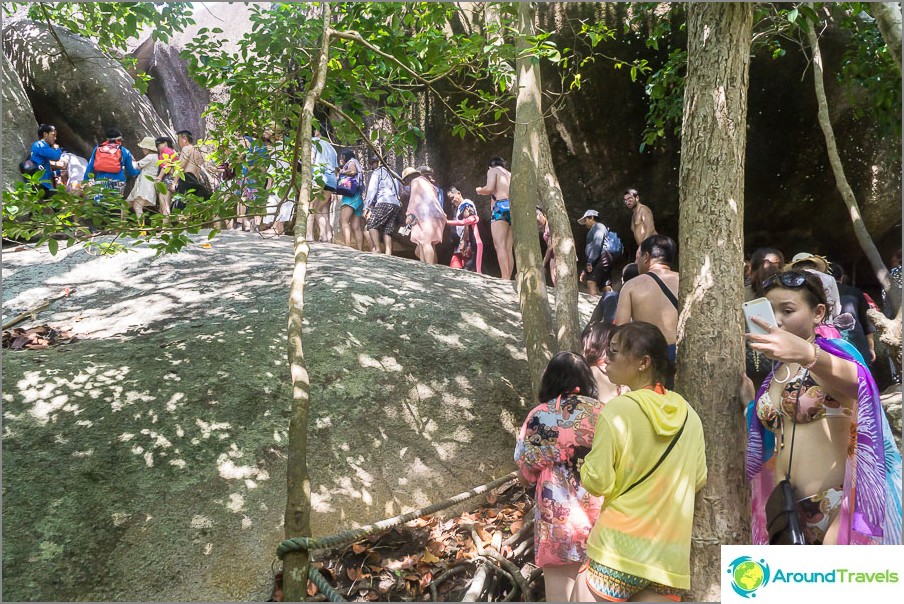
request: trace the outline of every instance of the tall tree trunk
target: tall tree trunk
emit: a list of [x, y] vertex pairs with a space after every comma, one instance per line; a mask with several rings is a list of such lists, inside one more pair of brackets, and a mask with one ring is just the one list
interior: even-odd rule
[[[310, 536], [311, 488], [306, 461], [310, 385], [302, 345], [302, 334], [304, 303], [304, 289], [309, 248], [306, 238], [306, 228], [312, 192], [312, 169], [311, 146], [314, 105], [324, 89], [329, 55], [329, 31], [331, 12], [330, 4], [326, 1], [322, 5], [323, 32], [314, 80], [305, 97], [299, 128], [296, 134], [296, 148], [300, 150], [301, 163], [299, 193], [296, 206], [296, 225], [294, 231], [295, 262], [290, 290], [288, 328], [288, 355], [292, 385], [292, 412], [289, 426], [287, 472], [287, 502], [285, 514], [285, 533], [287, 538]], [[284, 558], [283, 579], [283, 601], [304, 601], [307, 593], [309, 558], [308, 551], [288, 553]]]
[[804, 24], [812, 53], [815, 91], [818, 104], [818, 120], [824, 135], [830, 164], [834, 173], [837, 187], [849, 212], [857, 239], [872, 267], [883, 289], [896, 307], [900, 304], [901, 292], [892, 286], [888, 271], [865, 225], [855, 196], [846, 178], [836, 142], [829, 114], [828, 105], [824, 87], [823, 61], [817, 35], [812, 25], [808, 22]]
[[[542, 206], [546, 211], [552, 236], [550, 243], [553, 247], [557, 281], [555, 286], [556, 334], [558, 349], [581, 353], [582, 349], [580, 338], [581, 328], [578, 307], [578, 283], [576, 250], [573, 233], [561, 189], [554, 169], [545, 122], [541, 121], [542, 132], [539, 137], [538, 172], [538, 191]], [[540, 75], [538, 71], [538, 89]]]
[[873, 13], [877, 20], [879, 29], [900, 72], [902, 67], [902, 16], [900, 7], [898, 3], [880, 3], [871, 4]]
[[532, 3], [518, 3], [518, 36], [516, 46], [519, 52], [516, 67], [518, 92], [517, 96], [512, 165], [511, 196], [511, 212], [517, 273], [517, 281], [534, 401], [538, 395], [540, 378], [554, 349], [553, 326], [545, 284], [541, 250], [537, 233], [535, 206], [538, 187], [538, 166], [533, 159], [540, 156], [540, 139], [545, 136], [541, 106], [540, 76], [538, 63], [530, 57], [519, 56], [527, 46], [527, 37], [535, 35], [533, 20], [534, 8]]
[[700, 416], [706, 432], [707, 486], [697, 495], [691, 557], [692, 595], [693, 601], [719, 601], [721, 575], [720, 544], [749, 543], [748, 489], [744, 477], [743, 458], [737, 446], [745, 441], [744, 425], [736, 394], [744, 357], [740, 325], [743, 296], [743, 224], [748, 74], [753, 5], [744, 3], [691, 3], [688, 9], [688, 62], [683, 114], [679, 192], [680, 292], [682, 304], [678, 327], [678, 373], [676, 390], [684, 395]]

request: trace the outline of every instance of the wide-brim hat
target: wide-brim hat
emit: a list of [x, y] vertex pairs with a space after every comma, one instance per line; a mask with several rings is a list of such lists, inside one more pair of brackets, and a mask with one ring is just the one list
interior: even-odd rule
[[411, 177], [421, 176], [423, 174], [413, 167], [407, 167], [403, 170], [402, 175], [402, 181], [404, 181]]
[[599, 214], [596, 210], [587, 210], [582, 217], [578, 220], [578, 224], [584, 225], [586, 223], [587, 219], [591, 217], [595, 219], [597, 218]]
[[155, 143], [155, 138], [150, 136], [146, 136], [139, 142], [138, 147], [144, 149], [152, 151], [156, 151], [157, 147]]
[[829, 274], [829, 267], [827, 259], [825, 257], [805, 252], [796, 254], [792, 259], [791, 262], [785, 265], [784, 270], [793, 270], [800, 264], [806, 261], [810, 261], [817, 265], [815, 270]]
[[433, 172], [432, 168], [427, 165], [422, 165], [417, 167], [417, 171], [422, 175], [431, 175], [434, 173]]

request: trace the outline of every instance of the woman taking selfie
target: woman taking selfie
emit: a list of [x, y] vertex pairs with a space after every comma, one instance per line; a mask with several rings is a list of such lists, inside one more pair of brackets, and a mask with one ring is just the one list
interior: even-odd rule
[[610, 400], [600, 413], [590, 453], [586, 456], [580, 473], [582, 486], [590, 493], [603, 498], [602, 509], [587, 542], [588, 562], [577, 577], [570, 601], [656, 601], [679, 600], [682, 592], [690, 588], [690, 553], [695, 494], [706, 482], [707, 473], [702, 423], [696, 413], [680, 395], [663, 387], [670, 369], [666, 339], [655, 325], [643, 322], [632, 322], [614, 328], [609, 343], [605, 370], [611, 382], [629, 387], [631, 391]]
[[874, 380], [851, 345], [843, 341], [816, 337], [816, 330], [826, 317], [826, 296], [819, 278], [806, 271], [786, 271], [767, 278], [762, 287], [775, 315], [775, 326], [755, 317], [753, 321], [768, 331], [764, 334], [746, 334], [751, 347], [777, 362], [749, 407], [746, 467], [752, 490], [752, 535], [754, 544], [786, 543], [778, 530], [784, 522], [772, 522], [772, 537], [767, 527], [766, 503], [781, 480], [788, 477], [805, 544], [901, 544], [901, 458], [893, 441]]

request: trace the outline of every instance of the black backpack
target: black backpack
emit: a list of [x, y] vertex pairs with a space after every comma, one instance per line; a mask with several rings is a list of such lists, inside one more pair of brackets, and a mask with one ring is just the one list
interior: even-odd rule
[[43, 166], [34, 162], [31, 158], [30, 152], [23, 161], [19, 163], [19, 170], [21, 174], [26, 175], [33, 175], [43, 170]]

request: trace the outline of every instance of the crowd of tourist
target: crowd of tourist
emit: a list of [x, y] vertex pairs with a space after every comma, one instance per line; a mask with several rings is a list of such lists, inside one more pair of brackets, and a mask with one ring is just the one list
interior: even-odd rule
[[[590, 208], [577, 222], [588, 230], [579, 278], [599, 300], [583, 335], [583, 353], [561, 352], [550, 360], [540, 382], [539, 394], [518, 435], [515, 455], [521, 481], [535, 494], [535, 563], [544, 569], [547, 601], [678, 600], [690, 586], [690, 551], [695, 498], [707, 479], [704, 431], [693, 404], [672, 389], [678, 356], [679, 282], [676, 241], [655, 229], [653, 213], [633, 187], [624, 191], [636, 253], [614, 281], [612, 270], [629, 259], [620, 237]], [[889, 363], [894, 379], [900, 380], [893, 359], [877, 359], [873, 326], [866, 311], [879, 305], [849, 282], [841, 265], [811, 252], [798, 253], [789, 260], [775, 247], [755, 249], [744, 267], [745, 301], [765, 303], [774, 319], [751, 318], [745, 336], [746, 369], [738, 385], [747, 420], [746, 475], [750, 486], [753, 543], [860, 544], [901, 544], [901, 464], [871, 371], [879, 362]], [[315, 130], [311, 150], [314, 189], [306, 237], [328, 243], [335, 237], [330, 215], [336, 212], [343, 243], [359, 250], [391, 255], [398, 235], [410, 240], [420, 261], [437, 264], [437, 247], [449, 232], [452, 268], [483, 272], [484, 248], [477, 205], [458, 186], [440, 187], [430, 166], [407, 167], [397, 175], [379, 155], [368, 158], [366, 172], [352, 149], [337, 150]], [[111, 128], [88, 160], [81, 177], [123, 192], [127, 176], [141, 176], [126, 198], [138, 218], [151, 206], [166, 214], [178, 208], [185, 191], [210, 196], [200, 172], [205, 160], [189, 131], [178, 132], [176, 146], [167, 137], [145, 137], [138, 145], [145, 155], [136, 160], [122, 144], [122, 133]], [[292, 220], [295, 204], [287, 197], [290, 173], [286, 146], [267, 130], [260, 142], [244, 137], [246, 162], [240, 178], [223, 176], [238, 193], [236, 228], [251, 230], [271, 228], [279, 235]], [[502, 279], [511, 279], [514, 269], [510, 190], [511, 176], [502, 157], [488, 162], [485, 183], [471, 190], [490, 201], [492, 239]], [[53, 126], [43, 124], [29, 159], [43, 171], [39, 182], [48, 198], [66, 165]], [[547, 246], [544, 262], [555, 285], [554, 237], [545, 211], [536, 207], [537, 230]], [[892, 279], [901, 287], [901, 251], [893, 258]], [[779, 507], [780, 518], [774, 517], [774, 500], [791, 497]], [[891, 317], [898, 309], [883, 299], [884, 312]], [[267, 164], [266, 179], [253, 167]]]

